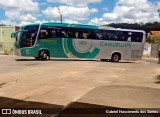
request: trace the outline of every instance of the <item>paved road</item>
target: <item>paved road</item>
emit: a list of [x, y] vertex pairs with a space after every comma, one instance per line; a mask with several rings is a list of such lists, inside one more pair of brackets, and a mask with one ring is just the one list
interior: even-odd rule
[[[60, 109], [65, 107], [74, 102], [78, 102], [94, 104], [107, 106], [128, 108], [155, 107], [160, 107], [160, 95], [156, 93], [160, 92], [160, 65], [153, 61], [149, 62], [144, 61], [130, 62], [124, 61], [119, 63], [103, 62], [96, 60], [75, 60], [57, 59], [53, 59], [49, 61], [36, 61], [32, 58], [28, 58], [12, 56], [0, 56], [0, 66], [1, 64], [0, 73], [0, 103], [1, 107], [42, 107], [51, 108], [55, 107]], [[148, 104], [144, 105], [145, 102]], [[144, 97], [144, 101], [142, 101]], [[56, 110], [57, 112], [60, 110]]]

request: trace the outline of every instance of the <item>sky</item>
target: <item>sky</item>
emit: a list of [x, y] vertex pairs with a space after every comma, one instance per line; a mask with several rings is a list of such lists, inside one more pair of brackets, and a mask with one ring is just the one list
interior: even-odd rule
[[40, 22], [60, 22], [60, 14], [62, 14], [64, 24], [65, 23], [72, 23], [76, 24], [77, 23], [81, 24], [98, 25], [98, 26], [111, 23], [146, 23], [151, 22], [160, 21], [159, 17], [160, 18], [157, 10], [160, 9], [160, 0], [0, 0], [0, 24], [11, 25], [24, 25], [29, 23]]

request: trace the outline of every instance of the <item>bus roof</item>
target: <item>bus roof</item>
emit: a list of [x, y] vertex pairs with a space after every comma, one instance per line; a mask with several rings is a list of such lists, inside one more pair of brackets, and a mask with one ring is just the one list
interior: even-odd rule
[[62, 23], [49, 22], [45, 23], [34, 23], [28, 24], [25, 26], [37, 25], [41, 25], [39, 24], [51, 26], [67, 27], [82, 28], [97, 29], [111, 30], [124, 31], [125, 31], [140, 32], [145, 33], [145, 31], [141, 30], [127, 29], [115, 28], [107, 26], [100, 26], [90, 25], [76, 24]]
[[42, 25], [56, 26], [64, 27], [68, 27], [81, 28], [87, 28], [94, 29], [98, 29], [98, 26], [90, 25], [74, 24], [62, 23], [56, 23], [52, 22], [50, 23], [42, 23]]
[[123, 31], [127, 31], [136, 32], [140, 32], [145, 33], [145, 31], [143, 30], [139, 30], [131, 29], [127, 29], [117, 28], [104, 26], [99, 26], [99, 29], [110, 30]]
[[31, 23], [24, 26], [40, 25], [41, 24], [42, 25], [55, 26], [64, 27], [68, 27], [81, 28], [85, 28], [94, 29], [98, 29], [98, 26], [90, 25], [74, 24], [64, 23], [62, 23], [49, 22], [45, 23]]

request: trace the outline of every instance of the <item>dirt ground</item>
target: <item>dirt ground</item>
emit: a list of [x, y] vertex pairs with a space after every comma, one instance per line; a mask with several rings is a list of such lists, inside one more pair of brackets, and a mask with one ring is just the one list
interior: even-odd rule
[[75, 106], [75, 103], [87, 104], [100, 105], [107, 107], [130, 108], [160, 108], [160, 65], [156, 63], [156, 61], [152, 60], [130, 61], [122, 61], [118, 63], [104, 62], [99, 61], [101, 60], [78, 60], [56, 59], [52, 59], [49, 61], [37, 61], [31, 58], [19, 57], [13, 55], [7, 56], [0, 55], [0, 108], [21, 108], [25, 107], [30, 108], [54, 108], [55, 113], [51, 116], [55, 116], [63, 109], [73, 105]]

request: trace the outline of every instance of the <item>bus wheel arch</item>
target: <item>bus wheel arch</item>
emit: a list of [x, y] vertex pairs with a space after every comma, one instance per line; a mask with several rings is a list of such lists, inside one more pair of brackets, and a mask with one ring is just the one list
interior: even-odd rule
[[119, 52], [115, 52], [112, 54], [111, 61], [112, 62], [119, 62], [120, 59], [121, 61], [121, 53]]
[[39, 51], [39, 57], [41, 60], [45, 60], [49, 59], [50, 61], [50, 54], [49, 50], [45, 49], [43, 49]]

